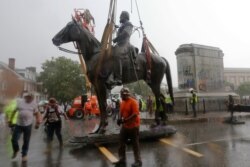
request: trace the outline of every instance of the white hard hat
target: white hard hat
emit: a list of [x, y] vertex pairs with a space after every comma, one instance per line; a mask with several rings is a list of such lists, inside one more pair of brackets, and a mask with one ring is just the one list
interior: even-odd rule
[[195, 89], [191, 88], [190, 87], [189, 92], [191, 92]]

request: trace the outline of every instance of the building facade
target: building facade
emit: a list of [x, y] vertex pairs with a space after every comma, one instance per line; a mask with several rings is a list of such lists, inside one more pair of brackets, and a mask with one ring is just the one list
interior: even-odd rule
[[41, 83], [37, 83], [37, 77], [36, 68], [34, 67], [28, 67], [24, 69], [16, 69], [15, 66], [15, 59], [10, 57], [8, 65], [2, 62], [0, 62], [0, 100], [3, 101], [10, 99], [12, 99], [18, 96], [20, 96], [23, 91], [28, 91], [33, 93], [36, 101], [39, 101], [45, 98], [47, 96], [44, 96], [42, 92]]
[[0, 63], [0, 101], [4, 102], [6, 100], [11, 99], [19, 95], [23, 90], [24, 84], [25, 82], [23, 77], [17, 73], [7, 65], [1, 62]]
[[246, 82], [250, 82], [250, 68], [224, 68], [224, 79], [227, 86], [226, 89], [229, 90], [233, 90], [233, 91], [238, 89], [238, 88], [241, 84]]

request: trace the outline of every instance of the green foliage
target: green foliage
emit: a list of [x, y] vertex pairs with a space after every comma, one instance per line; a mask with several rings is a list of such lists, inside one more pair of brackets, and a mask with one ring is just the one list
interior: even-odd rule
[[83, 85], [84, 81], [82, 74], [81, 76], [80, 64], [77, 62], [72, 60], [65, 57], [59, 57], [57, 58], [53, 58], [50, 60], [46, 60], [42, 65], [42, 70], [44, 70], [40, 73], [39, 82], [40, 80], [43, 84], [44, 89], [46, 89], [49, 96], [50, 97], [54, 97], [59, 101], [63, 102], [70, 101], [75, 97], [82, 94]]
[[247, 82], [243, 83], [238, 87], [237, 92], [240, 96], [249, 95], [250, 95], [250, 82]]
[[130, 92], [135, 93], [139, 95], [143, 96], [143, 98], [145, 98], [149, 95], [153, 95], [153, 94], [150, 87], [142, 80], [138, 81], [140, 82], [136, 82], [129, 84], [127, 84], [126, 87], [127, 87], [132, 91]]
[[230, 87], [231, 90], [234, 91], [234, 84], [231, 83], [227, 81], [224, 81], [225, 88], [226, 87]]

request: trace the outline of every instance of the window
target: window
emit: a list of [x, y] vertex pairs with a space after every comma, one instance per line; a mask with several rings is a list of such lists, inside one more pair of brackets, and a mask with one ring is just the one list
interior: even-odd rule
[[1, 88], [0, 86], [0, 88], [2, 91], [6, 90], [7, 86], [5, 82], [4, 81], [0, 83]]

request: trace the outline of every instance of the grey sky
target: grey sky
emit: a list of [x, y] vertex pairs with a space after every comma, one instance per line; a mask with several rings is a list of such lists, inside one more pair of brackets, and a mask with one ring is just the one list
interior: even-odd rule
[[[224, 59], [224, 67], [250, 67], [248, 60], [250, 55], [249, 45], [250, 31], [250, 25], [249, 20], [250, 12], [249, 8], [250, 4], [250, 0], [157, 0], [137, 0], [139, 5], [142, 20], [148, 37], [161, 55], [168, 59], [172, 70], [174, 86], [177, 86], [177, 71], [176, 58], [174, 53], [178, 46], [185, 43], [194, 43], [215, 46], [221, 48], [225, 54]], [[0, 61], [7, 62], [9, 57], [16, 57], [16, 66], [22, 68], [29, 66], [35, 66], [39, 69], [42, 62], [52, 57], [63, 56], [77, 60], [77, 56], [60, 52], [51, 42], [52, 37], [63, 27], [70, 21], [74, 8], [88, 8], [95, 18], [96, 24], [96, 37], [100, 40], [107, 19], [109, 0], [1, 0], [0, 5], [0, 18], [1, 22], [0, 41]], [[126, 10], [131, 11], [131, 7], [130, 0], [118, 0], [118, 6], [117, 19], [121, 10]], [[138, 26], [139, 22], [135, 6], [133, 2], [133, 9], [131, 15], [131, 20], [134, 25]], [[139, 47], [143, 38], [139, 38], [138, 33], [134, 33], [132, 39], [132, 43]], [[64, 46], [72, 49], [72, 44], [69, 44]]]

